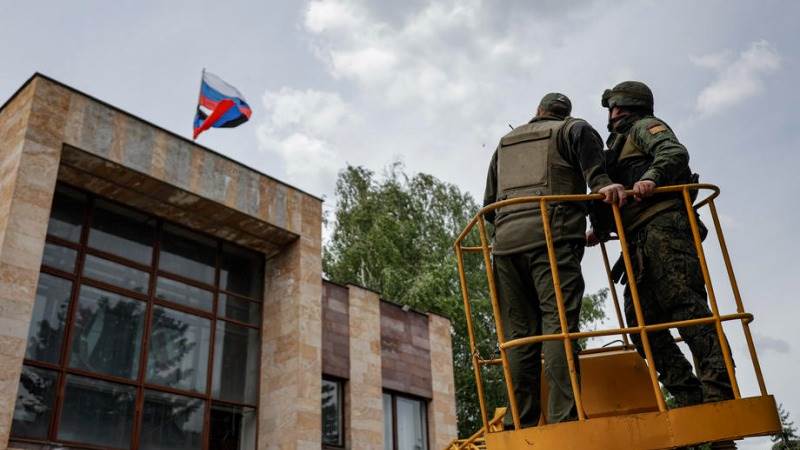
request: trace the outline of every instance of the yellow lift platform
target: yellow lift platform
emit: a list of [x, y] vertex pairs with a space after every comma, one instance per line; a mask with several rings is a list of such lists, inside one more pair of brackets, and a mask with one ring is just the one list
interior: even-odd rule
[[[612, 204], [613, 215], [638, 326], [628, 327], [624, 325], [618, 298], [611, 276], [606, 246], [601, 244], [603, 260], [620, 328], [525, 337], [508, 341], [504, 337], [491, 263], [489, 240], [483, 214], [504, 206], [521, 203], [538, 203], [541, 212], [562, 330], [567, 329], [561, 289], [547, 207], [552, 202], [579, 202], [602, 199], [599, 194], [524, 197], [501, 201], [485, 207], [470, 221], [454, 243], [456, 253], [483, 427], [467, 439], [453, 440], [447, 450], [617, 450], [666, 449], [773, 434], [782, 430], [774, 398], [767, 391], [750, 330], [753, 315], [745, 311], [714, 202], [719, 195], [719, 188], [709, 184], [689, 184], [656, 188], [656, 195], [669, 193], [682, 195], [687, 211], [712, 313], [710, 317], [667, 323], [645, 324], [629, 255], [619, 207]], [[734, 396], [733, 400], [668, 409], [657, 378], [657, 368], [646, 362], [653, 360], [647, 332], [691, 326], [700, 324], [715, 324]], [[562, 340], [565, 346], [578, 417], [576, 421], [546, 425], [546, 417], [541, 418], [539, 426], [521, 429], [507, 357], [508, 349], [547, 340]], [[470, 253], [482, 255], [488, 283], [489, 297], [493, 309], [500, 359], [483, 359], [477, 352], [470, 303], [470, 297], [464, 269], [464, 255]], [[706, 206], [711, 216], [736, 306], [736, 313], [720, 314], [709, 272], [695, 212]], [[760, 391], [758, 396], [742, 398], [723, 325], [726, 321], [740, 321]], [[482, 373], [485, 367], [501, 364], [514, 427], [506, 430], [502, 424], [507, 408], [498, 408], [492, 418], [488, 416]], [[578, 357], [581, 370], [580, 387], [571, 349], [573, 339], [621, 335], [622, 345], [583, 350]], [[640, 334], [645, 355], [644, 360], [629, 342], [627, 334]], [[469, 246], [464, 243], [475, 231], [480, 237], [480, 246]], [[705, 198], [693, 204], [694, 193], [705, 193]], [[546, 404], [545, 380], [542, 376], [542, 403]]]

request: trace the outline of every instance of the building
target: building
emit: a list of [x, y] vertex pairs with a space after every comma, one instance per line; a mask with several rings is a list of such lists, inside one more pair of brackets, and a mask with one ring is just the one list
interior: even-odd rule
[[449, 321], [441, 316], [410, 311], [381, 300], [378, 294], [356, 286], [341, 286], [321, 280], [321, 200], [37, 73], [0, 108], [0, 449], [103, 448], [196, 449], [414, 449], [441, 448], [456, 435]]

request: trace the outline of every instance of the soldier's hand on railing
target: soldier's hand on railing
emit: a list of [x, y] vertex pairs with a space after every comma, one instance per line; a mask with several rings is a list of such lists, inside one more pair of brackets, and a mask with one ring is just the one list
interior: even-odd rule
[[626, 201], [627, 194], [625, 192], [625, 187], [621, 184], [615, 183], [606, 186], [600, 189], [598, 193], [604, 196], [603, 202], [610, 204], [617, 203], [620, 207], [624, 205]]
[[638, 201], [640, 201], [644, 198], [650, 197], [653, 193], [656, 187], [656, 183], [651, 180], [642, 180], [635, 183], [633, 187], [634, 194], [634, 198]]

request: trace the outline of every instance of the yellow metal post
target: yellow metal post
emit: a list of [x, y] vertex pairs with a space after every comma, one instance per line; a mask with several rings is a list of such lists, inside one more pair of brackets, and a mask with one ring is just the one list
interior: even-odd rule
[[612, 203], [612, 210], [619, 239], [626, 271], [626, 275], [637, 320], [638, 326], [642, 327], [640, 334], [650, 377], [653, 387], [659, 411], [666, 411], [666, 405], [659, 384], [657, 377], [657, 373], [646, 329], [643, 328], [645, 324], [644, 317], [640, 302], [634, 273], [628, 249], [627, 242], [618, 205]]
[[579, 420], [585, 420], [585, 416], [580, 394], [580, 388], [577, 378], [576, 362], [573, 356], [573, 345], [569, 335], [569, 330], [566, 318], [563, 296], [560, 283], [560, 279], [551, 230], [549, 220], [549, 214], [547, 210], [547, 203], [545, 199], [540, 199], [539, 203], [546, 241], [548, 256], [556, 299], [561, 330], [568, 367], [570, 380]]
[[497, 339], [499, 344], [503, 370], [504, 375], [507, 387], [509, 404], [511, 408], [513, 424], [516, 430], [521, 429], [518, 407], [515, 395], [513, 389], [513, 381], [511, 376], [510, 367], [508, 360], [507, 351], [503, 346], [505, 339], [504, 330], [500, 314], [495, 282], [490, 254], [488, 246], [488, 238], [483, 216], [481, 215], [478, 222], [480, 238], [486, 271], [491, 303], [495, 320]]
[[[620, 328], [625, 328], [625, 323], [622, 314], [621, 309], [614, 282], [611, 275], [611, 270], [606, 247], [604, 242], [601, 242], [600, 245], [605, 269], [609, 286]], [[627, 346], [631, 345], [627, 334], [622, 334], [623, 343]]]
[[721, 321], [719, 319], [719, 312], [714, 291], [710, 277], [703, 249], [696, 216], [693, 207], [688, 187], [683, 187], [683, 197], [695, 245], [703, 276], [708, 292], [709, 301], [715, 322], [716, 329], [727, 372], [731, 382], [734, 398], [738, 399], [741, 397], [733, 366], [731, 355], [727, 340], [725, 337]]
[[[726, 243], [717, 213], [715, 203], [711, 199], [709, 206], [719, 243], [737, 307], [737, 312], [744, 313], [744, 308], [739, 289], [734, 272]], [[743, 329], [759, 387], [761, 395], [768, 395], [760, 365], [755, 348], [748, 321], [743, 319], [742, 322]]]
[[463, 260], [463, 255], [460, 242], [457, 242], [455, 246], [461, 289], [465, 312], [474, 374], [478, 392], [478, 397], [481, 416], [484, 428], [488, 430], [488, 417], [486, 409], [483, 383], [481, 371], [481, 365], [479, 361], [472, 320], [471, 307], [469, 299], [468, 289]]

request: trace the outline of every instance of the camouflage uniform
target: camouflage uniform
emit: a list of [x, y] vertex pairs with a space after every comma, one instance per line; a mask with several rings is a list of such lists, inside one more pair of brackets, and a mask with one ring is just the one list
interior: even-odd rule
[[[567, 117], [570, 109], [569, 100], [561, 94], [547, 94], [541, 104], [549, 113], [535, 118], [505, 136], [493, 156], [487, 177], [484, 205], [508, 198], [530, 195], [565, 194], [584, 194], [588, 183], [594, 191], [612, 183], [602, 168], [602, 141], [598, 133], [585, 121]], [[494, 225], [493, 263], [501, 315], [506, 340], [536, 335], [560, 333], [561, 329], [540, 212], [537, 205], [525, 204], [486, 213], [486, 219]], [[554, 423], [577, 418], [563, 341], [548, 342], [514, 348], [508, 352], [513, 387], [523, 428], [536, 425], [540, 417], [540, 375], [542, 371], [542, 350], [544, 354], [544, 372], [548, 379], [549, 391], [548, 423]], [[581, 266], [585, 240], [586, 206], [579, 203], [550, 204], [549, 212], [568, 328], [572, 332], [578, 331], [578, 321], [584, 288]], [[577, 363], [577, 344], [573, 343], [574, 357]], [[533, 173], [543, 175], [537, 182]]]
[[[660, 194], [640, 202], [632, 201], [621, 210], [644, 318], [647, 324], [693, 319], [712, 316], [707, 304], [705, 286], [682, 196]], [[612, 179], [630, 188], [639, 180], [652, 180], [659, 186], [689, 183], [695, 180], [688, 166], [689, 155], [667, 124], [652, 115], [652, 93], [641, 82], [624, 82], [604, 94], [603, 107], [629, 107], [633, 112], [618, 123], [608, 125], [615, 132], [609, 137], [605, 168]], [[714, 325], [709, 324], [677, 329], [695, 357], [699, 379], [667, 330], [648, 333], [655, 365], [661, 382], [675, 398], [679, 407], [734, 398]], [[625, 290], [625, 310], [629, 327], [637, 325], [629, 285]], [[611, 222], [600, 214], [592, 217], [595, 225], [605, 223], [606, 232]], [[631, 336], [639, 352], [644, 356], [639, 334]]]

